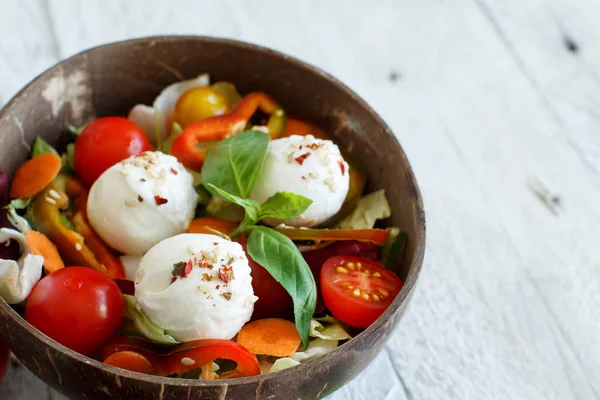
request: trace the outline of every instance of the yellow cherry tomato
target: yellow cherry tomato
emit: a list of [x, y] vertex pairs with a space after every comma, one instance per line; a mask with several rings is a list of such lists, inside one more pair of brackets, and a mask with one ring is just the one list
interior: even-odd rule
[[193, 122], [217, 115], [222, 115], [231, 111], [231, 105], [224, 95], [211, 87], [196, 87], [185, 92], [181, 95], [176, 104], [173, 115], [173, 120], [184, 128]]

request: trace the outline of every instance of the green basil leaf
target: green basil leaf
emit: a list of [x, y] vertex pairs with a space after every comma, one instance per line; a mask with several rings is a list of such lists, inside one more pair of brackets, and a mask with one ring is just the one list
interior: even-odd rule
[[316, 284], [312, 272], [294, 243], [282, 234], [272, 229], [261, 226], [254, 226], [249, 234], [247, 246], [249, 255], [256, 262], [262, 266], [283, 286], [293, 299], [296, 327], [305, 347], [308, 347], [311, 320], [316, 306]]
[[31, 152], [31, 157], [35, 157], [41, 155], [41, 154], [50, 153], [58, 154], [56, 150], [53, 147], [40, 137], [38, 136], [35, 140], [32, 147]]
[[258, 202], [250, 199], [244, 199], [237, 196], [229, 193], [212, 184], [208, 183], [207, 186], [208, 190], [215, 194], [217, 196], [232, 203], [236, 204], [244, 208], [245, 212], [245, 216], [244, 220], [249, 219], [247, 220], [253, 221], [249, 224], [253, 224], [257, 222], [259, 218], [261, 208]]
[[[244, 209], [236, 204], [225, 201], [220, 198], [216, 196], [212, 196], [212, 194], [206, 190], [210, 197], [205, 209], [205, 213], [210, 217], [224, 220], [234, 222], [239, 222], [244, 219]], [[200, 186], [203, 188], [205, 186]]]
[[294, 218], [304, 212], [313, 202], [311, 199], [300, 195], [288, 192], [279, 192], [266, 200], [261, 206], [261, 213], [260, 218], [272, 218], [284, 220]]
[[243, 198], [248, 198], [262, 171], [270, 139], [268, 135], [262, 131], [246, 131], [220, 142], [218, 146], [208, 149], [202, 170], [202, 181], [205, 186], [211, 184], [233, 195]]
[[181, 342], [179, 341], [169, 334], [162, 328], [156, 325], [142, 310], [138, 309], [136, 297], [128, 295], [123, 295], [125, 305], [126, 317], [133, 321], [135, 327], [143, 337], [154, 343], [165, 345], [175, 345]]
[[403, 232], [398, 228], [392, 227], [394, 228], [389, 228], [390, 233], [384, 244], [382, 248], [382, 252], [381, 264], [389, 269], [393, 267], [398, 258], [402, 255], [405, 245], [407, 237], [407, 233]]

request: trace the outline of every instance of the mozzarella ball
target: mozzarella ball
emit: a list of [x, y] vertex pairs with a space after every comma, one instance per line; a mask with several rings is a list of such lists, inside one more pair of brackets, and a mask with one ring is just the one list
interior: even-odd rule
[[251, 194], [250, 198], [262, 203], [278, 192], [289, 192], [305, 196], [313, 201], [309, 208], [302, 214], [293, 219], [284, 221], [268, 219], [263, 221], [273, 226], [282, 223], [292, 226], [302, 226], [309, 227], [322, 223], [336, 214], [341, 208], [349, 189], [349, 167], [341, 155], [338, 146], [331, 141], [318, 139], [310, 135], [302, 136], [295, 135], [271, 141], [268, 148], [263, 170]]
[[251, 273], [247, 257], [240, 244], [209, 234], [182, 234], [164, 240], [155, 246], [142, 258], [136, 277], [136, 285], [135, 296], [141, 308], [150, 319], [180, 341], [186, 341], [209, 338], [232, 339], [250, 318], [257, 298], [253, 293]]
[[87, 205], [87, 212], [90, 223], [101, 238], [111, 247], [123, 253], [133, 255], [141, 255], [163, 239], [186, 231], [187, 227], [194, 216], [198, 197], [194, 189], [192, 176], [178, 161], [175, 157], [159, 152], [146, 152], [138, 156], [132, 157], [114, 165], [102, 174], [91, 187]]

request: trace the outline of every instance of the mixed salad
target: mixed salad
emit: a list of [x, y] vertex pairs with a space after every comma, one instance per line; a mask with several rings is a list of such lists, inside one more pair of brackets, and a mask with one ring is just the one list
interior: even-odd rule
[[149, 374], [196, 379], [224, 379], [278, 371], [325, 354], [373, 323], [389, 306], [402, 287], [402, 282], [389, 268], [401, 254], [406, 236], [397, 228], [377, 229], [376, 222], [390, 217], [390, 208], [383, 190], [362, 196], [367, 177], [362, 169], [323, 129], [305, 120], [291, 117], [268, 93], [256, 92], [241, 96], [231, 82], [210, 83], [207, 74], [195, 79], [176, 83], [165, 88], [152, 105], [135, 105], [127, 118], [112, 116], [98, 118], [81, 127], [70, 127], [72, 139], [62, 154], [39, 137], [32, 145], [30, 159], [20, 166], [9, 185], [6, 175], [0, 175], [0, 188], [8, 193], [6, 216], [13, 228], [0, 228], [0, 242], [7, 243], [0, 251], [0, 296], [19, 311], [30, 324], [66, 347], [116, 367]]

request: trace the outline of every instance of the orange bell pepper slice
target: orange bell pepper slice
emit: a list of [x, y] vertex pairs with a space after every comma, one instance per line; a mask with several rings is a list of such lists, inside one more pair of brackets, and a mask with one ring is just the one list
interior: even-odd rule
[[330, 241], [354, 240], [364, 242], [369, 242], [379, 246], [384, 245], [390, 233], [389, 230], [379, 229], [315, 229], [293, 228], [289, 228], [277, 228], [278, 231], [292, 240]]
[[279, 104], [270, 96], [261, 92], [253, 92], [244, 97], [233, 111], [224, 115], [210, 117], [193, 123], [184, 128], [181, 134], [174, 140], [170, 150], [171, 154], [179, 159], [186, 167], [196, 171], [201, 169], [207, 149], [201, 147], [202, 143], [212, 142], [222, 140], [229, 136], [243, 131], [250, 119], [258, 109], [271, 116], [267, 125], [271, 138], [279, 138], [284, 130], [286, 119], [286, 114]]

